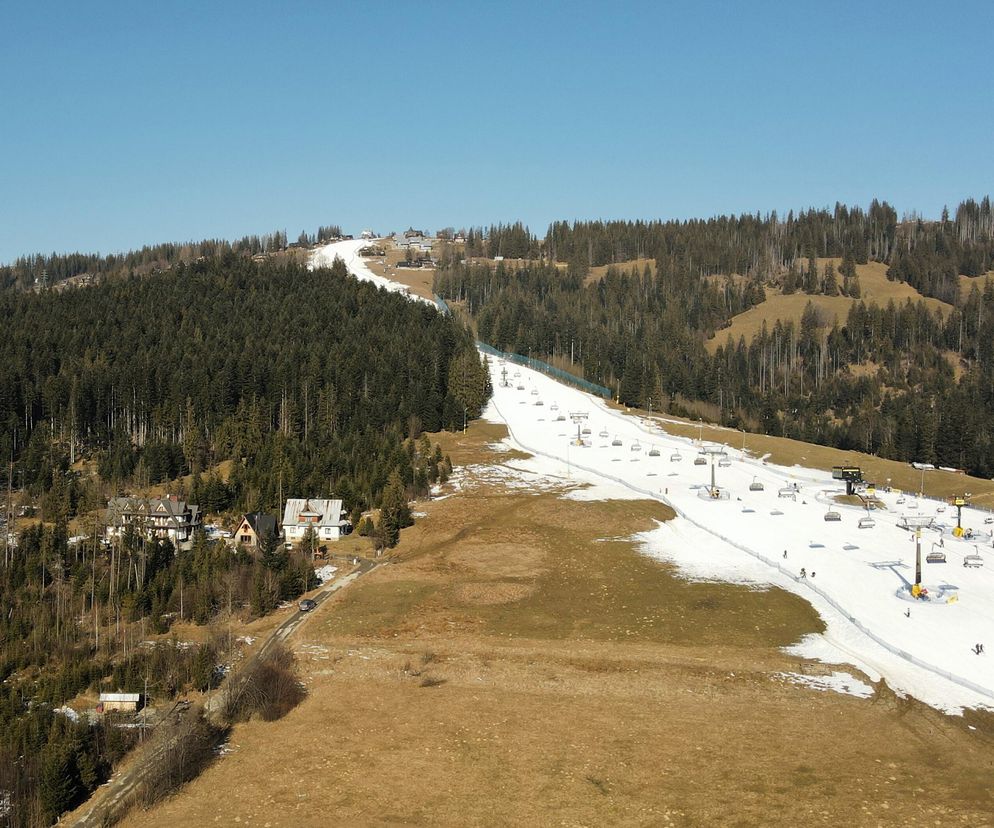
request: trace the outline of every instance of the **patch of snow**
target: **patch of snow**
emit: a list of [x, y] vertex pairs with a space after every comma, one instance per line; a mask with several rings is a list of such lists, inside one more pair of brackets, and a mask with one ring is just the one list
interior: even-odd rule
[[875, 690], [869, 685], [846, 672], [836, 671], [829, 675], [809, 675], [787, 672], [778, 673], [774, 675], [791, 683], [812, 688], [819, 691], [830, 691], [862, 698], [869, 698], [873, 696]]
[[74, 723], [79, 722], [80, 718], [80, 714], [69, 706], [65, 705], [53, 709], [53, 713], [61, 714]]
[[322, 584], [333, 579], [334, 576], [337, 571], [337, 567], [330, 565], [325, 565], [314, 569], [315, 575]]

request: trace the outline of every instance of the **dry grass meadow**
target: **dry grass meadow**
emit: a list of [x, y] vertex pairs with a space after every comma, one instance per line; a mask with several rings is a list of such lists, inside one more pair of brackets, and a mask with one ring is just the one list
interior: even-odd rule
[[[761, 331], [764, 321], [771, 330], [776, 320], [793, 321], [797, 326], [809, 301], [820, 310], [826, 327], [830, 328], [835, 320], [843, 324], [850, 308], [857, 301], [874, 302], [882, 306], [893, 300], [897, 303], [923, 300], [930, 309], [947, 313], [952, 306], [935, 299], [923, 297], [918, 291], [905, 283], [889, 281], [886, 277], [887, 265], [877, 262], [856, 266], [861, 288], [861, 300], [844, 297], [815, 296], [797, 293], [786, 296], [767, 288], [767, 300], [732, 318], [730, 326], [720, 330], [704, 344], [712, 352], [726, 343], [730, 336], [735, 344], [743, 336], [747, 344]], [[826, 262], [833, 262], [837, 268], [841, 263], [841, 258], [817, 259], [819, 269], [823, 268]]]
[[[804, 689], [776, 676], [781, 671], [820, 673], [831, 668], [787, 656], [778, 648], [821, 626], [810, 607], [791, 594], [718, 584], [688, 583], [635, 549], [627, 536], [668, 516], [661, 505], [648, 502], [576, 502], [546, 491], [507, 490], [470, 479], [452, 496], [417, 507], [426, 514], [404, 536], [391, 560], [320, 608], [289, 642], [297, 653], [309, 697], [283, 720], [237, 725], [224, 756], [179, 794], [126, 821], [131, 826], [222, 825], [819, 825], [990, 825], [994, 803], [990, 791], [994, 722], [987, 716], [946, 717], [880, 687], [870, 700]], [[510, 455], [487, 448], [502, 432], [498, 426], [475, 424], [466, 435], [445, 435], [445, 447], [457, 465], [502, 462]]]

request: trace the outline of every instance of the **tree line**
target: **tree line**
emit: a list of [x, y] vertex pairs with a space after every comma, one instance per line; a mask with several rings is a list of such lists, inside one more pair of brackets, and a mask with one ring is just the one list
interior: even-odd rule
[[[471, 265], [454, 256], [436, 274], [435, 290], [441, 297], [461, 303], [476, 323], [480, 338], [498, 348], [552, 360], [591, 380], [613, 388], [623, 403], [687, 414], [706, 410], [721, 422], [898, 459], [934, 462], [985, 476], [994, 475], [994, 353], [994, 289], [981, 280], [961, 291], [959, 275], [981, 275], [994, 267], [994, 221], [989, 198], [961, 203], [954, 214], [930, 223], [915, 217], [900, 222], [893, 207], [875, 200], [867, 211], [837, 205], [833, 211], [813, 210], [785, 217], [749, 215], [680, 222], [566, 222], [551, 224], [542, 248], [547, 261]], [[704, 346], [737, 314], [763, 301], [768, 290], [861, 297], [857, 263], [886, 262], [889, 276], [954, 305], [944, 316], [921, 303], [855, 303], [844, 322], [834, 325], [810, 302], [799, 322], [770, 322], [751, 342], [728, 340], [712, 354]], [[652, 259], [653, 268], [611, 265], [638, 257]], [[591, 266], [610, 265], [603, 279], [589, 280]], [[841, 258], [839, 267], [823, 259]], [[550, 258], [568, 263], [556, 268]]]

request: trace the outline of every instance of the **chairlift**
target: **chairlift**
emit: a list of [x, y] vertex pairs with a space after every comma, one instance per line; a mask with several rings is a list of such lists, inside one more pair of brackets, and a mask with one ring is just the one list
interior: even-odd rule
[[789, 486], [779, 489], [778, 494], [778, 498], [785, 499], [791, 499], [796, 502], [797, 493], [795, 488]]
[[651, 457], [659, 457], [660, 453], [658, 449], [654, 447], [653, 446], [647, 454]]
[[903, 496], [899, 496], [896, 501], [897, 505], [902, 505], [905, 503], [905, 499]]
[[622, 445], [622, 441], [616, 436], [612, 441], [611, 445], [614, 447], [619, 447]]
[[827, 522], [841, 522], [841, 515], [838, 511], [830, 510], [824, 514], [824, 520]]
[[700, 466], [707, 465], [707, 459], [702, 455], [698, 455], [694, 461], [694, 465]]
[[764, 484], [758, 480], [754, 477], [752, 482], [750, 483], [749, 488], [750, 491], [764, 491]]
[[544, 406], [543, 400], [539, 399], [535, 401], [534, 405], [537, 406]]
[[670, 462], [680, 462], [682, 459], [682, 455], [678, 452], [674, 452], [670, 457]]
[[591, 434], [591, 430], [589, 427], [586, 427], [582, 428], [581, 433], [583, 435], [589, 435]]
[[603, 438], [607, 438], [609, 435], [609, 431], [608, 433], [607, 429], [602, 429], [599, 433], [599, 437]]
[[560, 414], [554, 419], [558, 422], [566, 420], [565, 415], [561, 414]]
[[540, 393], [539, 392], [537, 388], [532, 388], [531, 392], [531, 395], [536, 396]]
[[524, 385], [519, 383], [516, 387], [516, 390], [520, 391], [524, 390]]
[[726, 468], [731, 466], [731, 460], [726, 456], [722, 456], [719, 460], [718, 465], [719, 467]]
[[875, 522], [873, 518], [869, 517], [861, 517], [858, 522], [858, 529], [871, 529], [875, 527]]
[[515, 378], [519, 378], [521, 375], [520, 370], [515, 370], [514, 374], [513, 372], [513, 377]]
[[631, 452], [632, 451], [641, 451], [641, 446], [638, 440], [635, 440], [630, 447]]
[[550, 410], [555, 411], [559, 410], [558, 409], [558, 404], [554, 401], [550, 407]]
[[770, 515], [773, 516], [781, 516], [784, 514], [781, 510], [775, 509], [770, 511]]
[[970, 568], [978, 568], [983, 567], [984, 563], [983, 559], [978, 553], [972, 553], [965, 556], [963, 560], [963, 566]]
[[932, 550], [926, 555], [926, 563], [933, 564], [946, 563], [947, 561], [945, 552], [938, 548], [937, 549], [937, 544], [933, 544]]
[[985, 525], [989, 525], [994, 524], [994, 517], [989, 516], [984, 519], [984, 523]]
[[946, 511], [945, 506], [941, 505], [939, 506], [938, 506], [936, 510], [937, 514], [941, 514], [945, 512]]

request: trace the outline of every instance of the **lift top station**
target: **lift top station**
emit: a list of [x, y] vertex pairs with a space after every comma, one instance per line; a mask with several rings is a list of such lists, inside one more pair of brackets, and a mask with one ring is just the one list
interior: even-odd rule
[[846, 494], [850, 496], [854, 494], [854, 487], [863, 482], [862, 470], [858, 467], [838, 466], [834, 466], [832, 472], [832, 478], [839, 480], [844, 480], [846, 484]]

